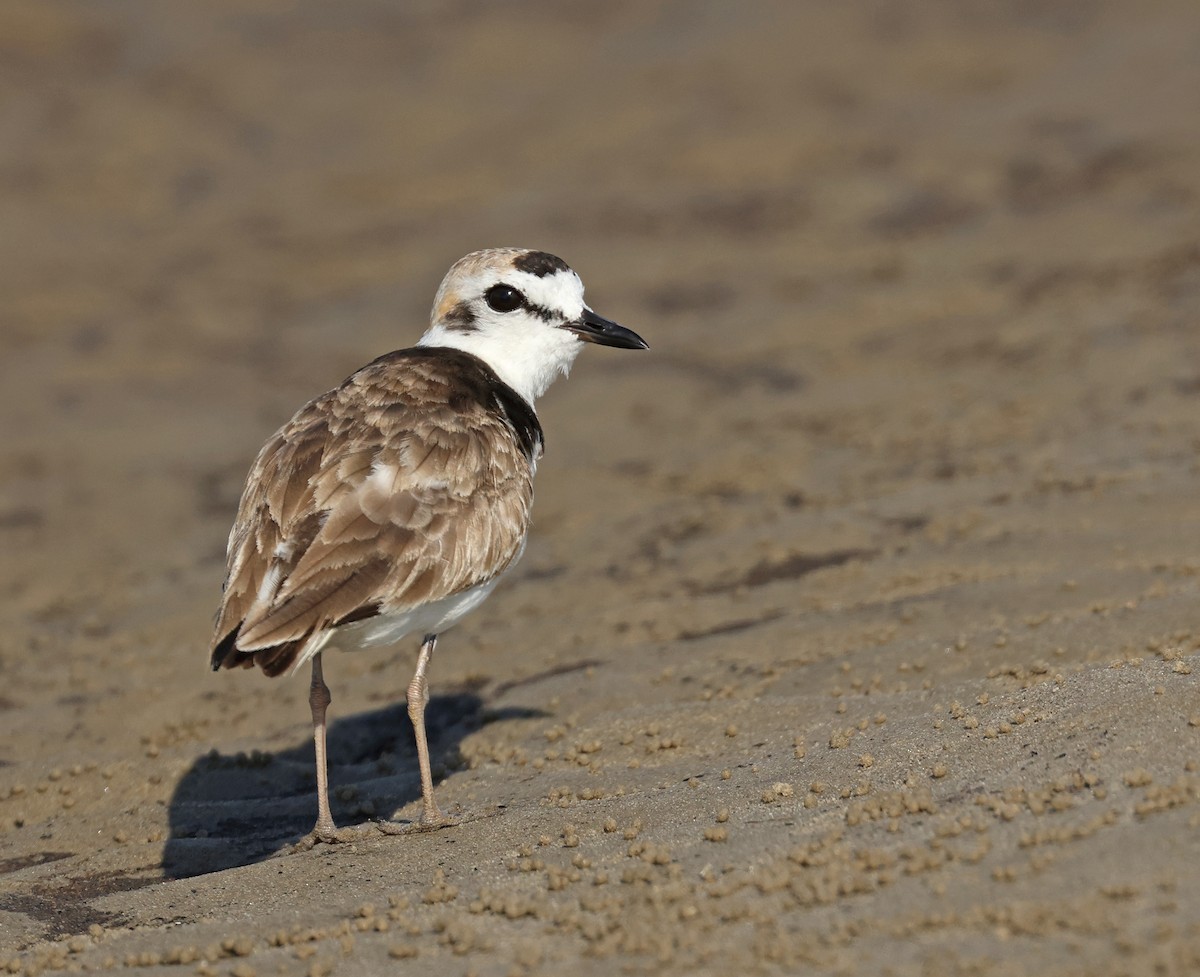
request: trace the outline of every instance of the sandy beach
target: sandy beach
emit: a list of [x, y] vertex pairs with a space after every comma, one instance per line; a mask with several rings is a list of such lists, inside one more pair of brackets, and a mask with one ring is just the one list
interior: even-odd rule
[[[9, 0], [0, 12], [0, 827], [0, 971], [21, 974], [129, 969], [144, 975], [607, 975], [612, 974], [1189, 975], [1200, 966], [1200, 313], [1200, 11], [1193, 0], [824, 4], [321, 3]], [[553, 251], [581, 273], [594, 309], [647, 337], [648, 354], [591, 348], [537, 406], [547, 436], [528, 551], [487, 604], [439, 641], [428, 716], [439, 800], [460, 823], [431, 833], [405, 829], [421, 811], [415, 752], [404, 700], [418, 644], [327, 657], [334, 817], [362, 833], [352, 844], [291, 850], [316, 817], [306, 679], [206, 669], [229, 529], [247, 468], [261, 443], [300, 406], [379, 354], [417, 341], [441, 274], [466, 251], [509, 244]]]

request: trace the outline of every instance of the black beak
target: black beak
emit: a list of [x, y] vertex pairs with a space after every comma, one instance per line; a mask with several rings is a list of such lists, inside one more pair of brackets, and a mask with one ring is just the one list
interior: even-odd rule
[[608, 320], [585, 308], [583, 314], [579, 320], [565, 324], [564, 328], [569, 329], [584, 341], [613, 347], [631, 349], [649, 349], [648, 344], [633, 331]]

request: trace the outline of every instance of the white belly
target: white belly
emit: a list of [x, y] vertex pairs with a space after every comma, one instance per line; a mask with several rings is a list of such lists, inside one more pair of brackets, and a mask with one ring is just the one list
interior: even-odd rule
[[457, 594], [404, 611], [391, 612], [383, 611], [377, 617], [339, 627], [331, 639], [332, 646], [348, 651], [376, 645], [393, 643], [410, 634], [438, 634], [450, 627], [484, 601], [499, 581], [497, 577], [485, 583]]

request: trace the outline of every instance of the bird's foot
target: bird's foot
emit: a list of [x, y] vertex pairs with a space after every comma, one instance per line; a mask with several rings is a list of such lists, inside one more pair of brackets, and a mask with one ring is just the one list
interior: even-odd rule
[[417, 829], [423, 831], [430, 831], [457, 825], [461, 822], [459, 817], [445, 814], [439, 809], [435, 807], [431, 810], [425, 810], [417, 824]]
[[339, 829], [333, 826], [326, 826], [318, 825], [310, 832], [302, 838], [291, 848], [291, 852], [301, 852], [308, 851], [321, 844], [335, 845], [340, 844], [348, 844], [365, 839], [372, 832], [373, 824], [368, 824]]
[[433, 831], [446, 827], [456, 826], [467, 820], [460, 816], [461, 812], [457, 811], [454, 815], [447, 815], [436, 807], [431, 810], [425, 810], [419, 820], [403, 823], [392, 821], [386, 821], [374, 822], [380, 832], [386, 835], [395, 835]]

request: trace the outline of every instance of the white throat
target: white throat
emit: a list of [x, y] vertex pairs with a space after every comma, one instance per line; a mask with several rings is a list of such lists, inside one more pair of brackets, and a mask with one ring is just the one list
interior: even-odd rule
[[474, 355], [485, 362], [501, 379], [532, 406], [558, 376], [567, 374], [574, 360], [585, 344], [575, 335], [564, 329], [548, 327], [544, 322], [507, 323], [503, 329], [483, 329], [466, 332], [451, 328], [441, 323], [434, 323], [418, 342], [418, 346], [454, 348]]

